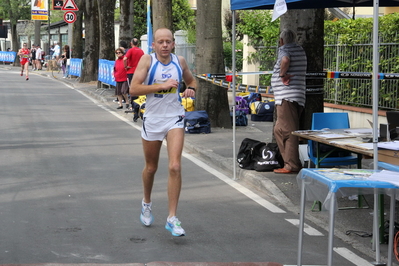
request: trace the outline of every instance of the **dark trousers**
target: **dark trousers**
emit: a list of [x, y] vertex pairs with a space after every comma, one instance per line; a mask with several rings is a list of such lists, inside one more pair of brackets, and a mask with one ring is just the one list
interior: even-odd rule
[[276, 105], [277, 119], [274, 129], [274, 135], [280, 151], [284, 161], [284, 168], [291, 171], [299, 171], [302, 167], [299, 157], [299, 144], [298, 137], [290, 133], [299, 129], [299, 120], [304, 108], [297, 103], [283, 100], [281, 105]]

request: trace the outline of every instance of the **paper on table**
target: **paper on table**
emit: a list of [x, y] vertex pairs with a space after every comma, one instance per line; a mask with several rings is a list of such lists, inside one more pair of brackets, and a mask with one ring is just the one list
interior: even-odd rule
[[346, 129], [343, 131], [347, 133], [358, 134], [372, 134], [372, 129], [364, 128], [356, 128], [358, 129], [354, 128], [356, 129]]
[[378, 145], [379, 148], [393, 150], [399, 150], [399, 141], [393, 141], [391, 142], [379, 142]]
[[394, 171], [382, 170], [383, 171], [372, 174], [369, 178], [369, 180], [379, 181], [388, 182], [395, 185], [399, 187], [399, 172]]
[[373, 143], [365, 143], [359, 139], [357, 138], [344, 138], [342, 139], [338, 139], [330, 141], [331, 144], [335, 144], [348, 146], [364, 150], [369, 150], [373, 149]]
[[329, 139], [340, 138], [353, 138], [353, 136], [340, 134], [319, 134], [316, 136], [323, 138]]

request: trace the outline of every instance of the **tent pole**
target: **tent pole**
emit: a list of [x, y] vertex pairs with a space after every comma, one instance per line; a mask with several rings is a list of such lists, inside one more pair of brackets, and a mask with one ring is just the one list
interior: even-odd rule
[[231, 105], [232, 103], [233, 132], [233, 142], [232, 140], [233, 146], [233, 180], [236, 180], [237, 171], [236, 154], [236, 118], [235, 114], [236, 110], [235, 102], [236, 94], [236, 51], [235, 53], [236, 47], [236, 15], [235, 10], [232, 10], [232, 101]]
[[[379, 40], [378, 36], [379, 22], [379, 4], [378, 0], [373, 0], [373, 70], [372, 89], [373, 101], [372, 105], [373, 123], [373, 158], [374, 170], [378, 169], [378, 106], [378, 98], [379, 90], [378, 86], [379, 58]], [[380, 198], [376, 189], [375, 188], [374, 195], [374, 204], [373, 227], [373, 244], [375, 247], [376, 261], [372, 264], [377, 265], [387, 265], [381, 262], [380, 249], [380, 244], [379, 217], [381, 212], [379, 209], [379, 202]]]

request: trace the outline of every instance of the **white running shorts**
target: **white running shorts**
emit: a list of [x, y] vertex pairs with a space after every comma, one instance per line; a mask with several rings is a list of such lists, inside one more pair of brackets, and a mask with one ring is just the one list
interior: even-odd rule
[[170, 130], [176, 128], [184, 128], [184, 116], [178, 116], [174, 117], [164, 117], [160, 118], [156, 117], [144, 117], [141, 133], [142, 138], [148, 141], [163, 141]]

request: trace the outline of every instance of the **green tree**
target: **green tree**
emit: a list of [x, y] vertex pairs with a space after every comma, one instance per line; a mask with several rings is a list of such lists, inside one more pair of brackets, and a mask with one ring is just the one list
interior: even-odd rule
[[53, 23], [58, 22], [64, 20], [64, 17], [65, 11], [57, 10], [50, 10], [50, 23]]
[[85, 4], [84, 0], [75, 0], [75, 2], [79, 10], [75, 12], [77, 17], [76, 21], [72, 24], [72, 29], [73, 27], [72, 34], [72, 53], [71, 57], [76, 58], [83, 58], [84, 48], [84, 40], [82, 36], [83, 28], [83, 17]]
[[172, 0], [152, 0], [151, 6], [152, 10], [152, 17], [153, 31], [155, 32], [157, 29], [162, 28], [167, 28], [173, 30], [172, 15]]
[[121, 0], [119, 1], [120, 9], [119, 7], [116, 13], [120, 15], [115, 17], [115, 21], [120, 21], [119, 34], [119, 40], [117, 41], [124, 41], [129, 44], [133, 36], [133, 32], [134, 8], [134, 1], [128, 0]]
[[79, 82], [85, 82], [96, 81], [98, 76], [99, 45], [100, 41], [99, 32], [99, 18], [97, 0], [85, 0], [83, 9], [84, 13], [85, 35], [85, 48], [83, 57], [84, 61], [84, 66], [82, 72], [82, 76]]
[[[18, 36], [17, 27], [18, 20], [29, 20], [31, 11], [30, 0], [4, 0], [0, 2], [1, 13], [4, 19], [10, 19], [10, 26], [12, 42], [12, 48], [14, 51], [18, 51], [20, 47], [18, 40]], [[19, 65], [19, 60], [16, 59], [15, 64]]]
[[[225, 69], [223, 57], [223, 48], [221, 15], [221, 0], [202, 0], [197, 2], [197, 17], [196, 24], [197, 26], [195, 63], [198, 74], [209, 73], [224, 73]], [[232, 127], [229, 110], [228, 98], [226, 89], [215, 85], [201, 79], [197, 79], [199, 89], [196, 95], [196, 109], [201, 110], [206, 110], [210, 118], [212, 126], [228, 128]]]
[[190, 43], [195, 43], [195, 37], [196, 33], [195, 28], [196, 23], [195, 20], [195, 13], [193, 9], [192, 9], [187, 0], [172, 0], [172, 12], [173, 26], [172, 30], [174, 31], [181, 30], [185, 30], [187, 33], [187, 41]]
[[[241, 39], [243, 35], [248, 35], [249, 39], [249, 43], [247, 44], [256, 48], [256, 52], [249, 55], [247, 60], [254, 63], [259, 61], [260, 65], [260, 70], [267, 71], [272, 69], [276, 60], [276, 47], [278, 44], [280, 21], [279, 19], [272, 22], [272, 13], [268, 10], [245, 10], [241, 11], [238, 11], [237, 17], [239, 18], [237, 21], [237, 36]], [[270, 85], [271, 75], [260, 75], [260, 84]]]
[[112, 60], [116, 58], [114, 53], [115, 49], [114, 45], [115, 41], [115, 30], [114, 13], [116, 0], [109, 0], [105, 1], [101, 0], [97, 0], [99, 19], [99, 31], [100, 35], [99, 52], [99, 58], [103, 59]]
[[146, 20], [147, 14], [147, 1], [142, 1], [144, 0], [139, 1], [135, 0], [137, 1], [134, 1], [134, 6], [133, 27], [133, 33], [132, 37], [136, 35], [138, 39], [143, 35], [147, 34], [147, 22], [146, 24], [147, 18]]
[[[307, 72], [323, 72], [324, 52], [324, 9], [306, 9], [304, 10], [290, 10], [281, 17], [280, 25], [280, 29], [292, 29], [297, 35], [298, 44], [304, 48], [307, 56]], [[311, 129], [312, 113], [317, 112], [323, 112], [323, 93], [317, 94], [306, 94], [306, 107], [303, 113], [300, 123], [301, 129]], [[306, 82], [307, 86], [314, 86], [317, 88], [323, 89], [324, 85], [324, 80], [320, 79], [315, 79], [311, 80], [307, 79]]]

